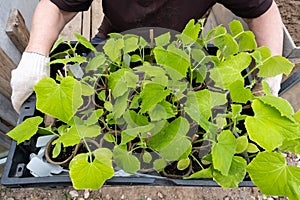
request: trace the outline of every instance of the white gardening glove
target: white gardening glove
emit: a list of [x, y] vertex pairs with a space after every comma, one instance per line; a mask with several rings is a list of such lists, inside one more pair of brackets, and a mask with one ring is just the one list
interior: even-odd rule
[[282, 74], [280, 74], [274, 77], [266, 78], [264, 79], [268, 84], [270, 88], [271, 92], [274, 96], [278, 97], [278, 94], [281, 87]]
[[11, 82], [12, 94], [11, 98], [12, 104], [15, 110], [19, 113], [22, 105], [26, 100], [33, 92], [33, 87], [38, 81], [44, 77], [50, 77], [50, 67], [46, 65], [50, 60], [50, 58], [37, 53], [31, 52], [24, 52], [22, 56], [21, 60], [17, 68], [12, 70], [11, 77]]

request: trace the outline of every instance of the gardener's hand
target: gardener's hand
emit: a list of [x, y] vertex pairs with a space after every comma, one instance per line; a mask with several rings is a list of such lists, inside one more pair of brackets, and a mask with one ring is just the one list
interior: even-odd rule
[[22, 105], [26, 100], [33, 92], [33, 87], [38, 81], [44, 77], [50, 77], [50, 67], [46, 65], [50, 60], [50, 58], [40, 54], [32, 52], [24, 52], [22, 56], [21, 60], [17, 68], [12, 71], [11, 78], [12, 95], [11, 98], [12, 104], [15, 110], [19, 113]]
[[[270, 88], [271, 92], [271, 94], [277, 97], [280, 89], [282, 77], [282, 74], [280, 74], [274, 77], [262, 79], [267, 82]], [[261, 82], [257, 84], [256, 85], [253, 89], [254, 95], [258, 96], [262, 96], [266, 95], [264, 94]]]

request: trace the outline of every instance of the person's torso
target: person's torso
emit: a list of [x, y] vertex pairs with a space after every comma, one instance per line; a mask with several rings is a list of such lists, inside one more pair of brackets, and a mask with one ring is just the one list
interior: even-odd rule
[[170, 29], [178, 31], [182, 31], [188, 21], [193, 18], [198, 19], [202, 17], [207, 11], [216, 1], [214, 0], [197, 0], [199, 1], [191, 0], [123, 0], [103, 0], [103, 11], [105, 15], [104, 21], [107, 20], [104, 23], [110, 24], [110, 29], [106, 26], [99, 29], [101, 31], [106, 33], [103, 34], [107, 34], [107, 32], [119, 32], [140, 27], [161, 27]]

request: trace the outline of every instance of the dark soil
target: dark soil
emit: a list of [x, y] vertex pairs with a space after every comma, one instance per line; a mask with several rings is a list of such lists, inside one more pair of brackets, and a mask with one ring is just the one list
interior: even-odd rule
[[[61, 147], [61, 151], [59, 155], [55, 158], [52, 157], [50, 153], [50, 157], [52, 161], [53, 160], [55, 162], [63, 162], [69, 158], [72, 154], [73, 150], [74, 152], [75, 147], [65, 147], [67, 148]], [[54, 146], [51, 146], [50, 148], [50, 152], [53, 152]]]
[[291, 36], [296, 46], [300, 46], [300, 1], [298, 0], [275, 0], [275, 1], [277, 4], [282, 17], [283, 22]]
[[[292, 38], [296, 46], [299, 47], [300, 45], [300, 1], [298, 0], [275, 0], [278, 6], [284, 24]], [[292, 72], [293, 73], [299, 70], [300, 68], [300, 63], [296, 63], [296, 64]], [[283, 81], [288, 77], [284, 76]]]

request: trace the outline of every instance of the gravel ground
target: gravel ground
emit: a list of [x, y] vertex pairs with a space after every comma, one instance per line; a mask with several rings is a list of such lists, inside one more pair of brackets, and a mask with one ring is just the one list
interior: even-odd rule
[[106, 186], [96, 191], [77, 191], [70, 187], [62, 189], [43, 189], [39, 188], [21, 189], [11, 189], [0, 186], [0, 199], [3, 200], [64, 200], [74, 199], [81, 200], [87, 199], [92, 200], [167, 200], [182, 199], [223, 200], [239, 200], [237, 199], [246, 200], [284, 200], [287, 198], [281, 197], [268, 197], [261, 194], [256, 188], [223, 189], [219, 187], [212, 188], [204, 187], [176, 187], [146, 186], [118, 186], [114, 187], [110, 186]]

